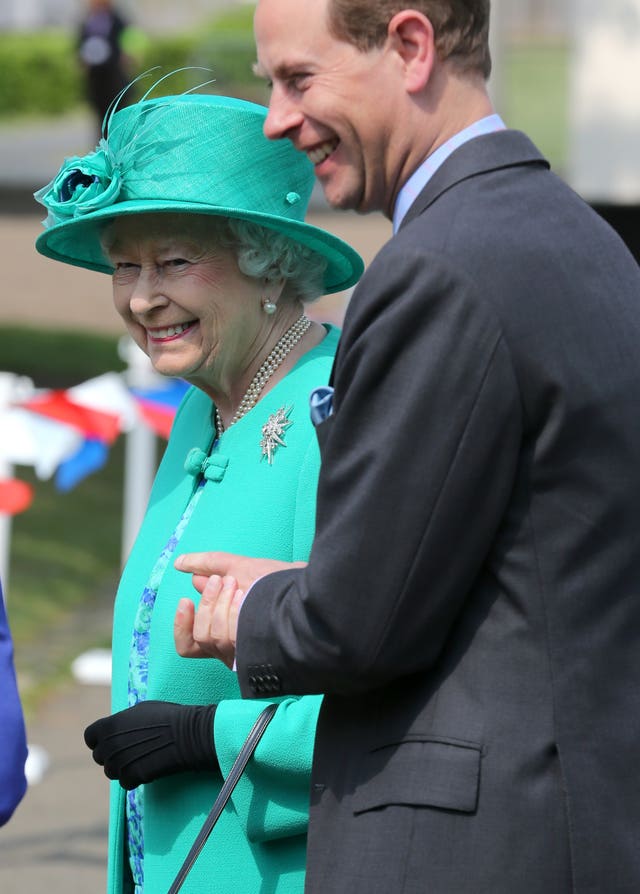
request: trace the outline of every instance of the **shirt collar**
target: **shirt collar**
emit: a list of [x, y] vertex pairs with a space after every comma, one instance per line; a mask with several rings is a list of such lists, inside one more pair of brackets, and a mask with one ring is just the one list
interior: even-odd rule
[[393, 233], [395, 234], [411, 205], [437, 170], [456, 149], [473, 138], [505, 129], [506, 126], [499, 115], [493, 114], [477, 121], [456, 134], [440, 146], [430, 155], [424, 161], [401, 188], [395, 205], [393, 217]]

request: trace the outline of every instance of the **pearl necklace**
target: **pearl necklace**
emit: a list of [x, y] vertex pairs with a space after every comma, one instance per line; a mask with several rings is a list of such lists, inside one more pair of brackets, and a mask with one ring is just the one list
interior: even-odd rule
[[[311, 320], [303, 314], [283, 335], [264, 361], [251, 382], [236, 411], [229, 425], [230, 428], [256, 404], [260, 395], [266, 384], [311, 326]], [[215, 412], [215, 420], [218, 437], [222, 435], [225, 429], [217, 406]]]

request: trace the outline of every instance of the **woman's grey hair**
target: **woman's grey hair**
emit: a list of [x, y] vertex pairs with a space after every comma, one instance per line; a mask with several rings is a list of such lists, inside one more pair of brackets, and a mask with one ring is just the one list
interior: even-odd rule
[[235, 252], [241, 272], [253, 278], [285, 281], [283, 296], [288, 299], [309, 302], [324, 294], [324, 275], [328, 261], [316, 252], [274, 230], [240, 219], [226, 218], [222, 225], [218, 224], [218, 234], [222, 243]]

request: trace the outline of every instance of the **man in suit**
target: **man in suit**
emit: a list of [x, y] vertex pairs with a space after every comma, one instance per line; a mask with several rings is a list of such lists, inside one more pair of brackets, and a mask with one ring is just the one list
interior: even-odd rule
[[350, 302], [332, 378], [332, 406], [316, 427], [322, 454], [315, 543], [307, 567], [269, 573], [240, 594], [270, 563], [219, 554], [186, 555], [177, 562], [204, 594], [194, 621], [191, 603], [180, 604], [175, 639], [182, 654], [235, 657], [243, 694], [323, 692], [312, 784], [307, 887], [308, 894], [620, 894], [640, 891], [640, 349], [640, 272], [616, 234], [556, 176], [527, 136], [504, 128], [487, 98], [489, 0], [417, 0], [408, 8], [390, 0], [258, 0], [255, 22], [259, 72], [273, 84], [266, 134], [289, 139], [312, 160], [330, 204], [362, 211], [381, 209], [394, 221], [394, 235], [365, 273]]

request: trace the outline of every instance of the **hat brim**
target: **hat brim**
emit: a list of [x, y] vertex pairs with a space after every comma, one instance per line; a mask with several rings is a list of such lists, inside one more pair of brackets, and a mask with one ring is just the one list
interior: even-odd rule
[[304, 222], [273, 217], [269, 215], [240, 208], [218, 207], [207, 204], [173, 201], [169, 202], [132, 200], [118, 203], [49, 227], [36, 240], [36, 250], [46, 257], [72, 265], [110, 274], [114, 271], [102, 250], [100, 234], [105, 222], [123, 216], [151, 213], [176, 213], [241, 219], [258, 224], [285, 235], [324, 257], [327, 262], [324, 278], [324, 293], [329, 294], [345, 290], [356, 283], [364, 271], [364, 264], [359, 254], [347, 243], [327, 231]]

